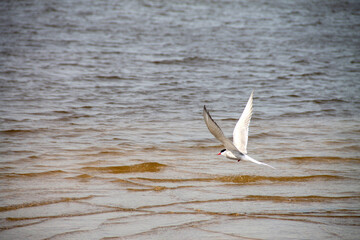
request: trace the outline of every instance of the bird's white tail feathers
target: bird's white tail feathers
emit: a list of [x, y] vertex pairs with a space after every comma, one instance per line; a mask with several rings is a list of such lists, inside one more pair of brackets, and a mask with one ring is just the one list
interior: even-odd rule
[[274, 169], [276, 168], [268, 164], [264, 163], [261, 162], [254, 159], [247, 155], [244, 155], [243, 160], [251, 161], [252, 162], [258, 164], [267, 166], [272, 168]]

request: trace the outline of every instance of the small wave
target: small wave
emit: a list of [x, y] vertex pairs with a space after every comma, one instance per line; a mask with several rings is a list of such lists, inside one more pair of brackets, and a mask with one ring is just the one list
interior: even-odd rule
[[170, 188], [162, 186], [153, 186], [155, 187], [145, 188], [127, 188], [128, 191], [140, 192], [151, 191], [155, 191], [157, 192], [166, 190], [170, 189], [174, 189], [175, 188]]
[[44, 201], [38, 202], [32, 202], [20, 204], [6, 206], [0, 207], [0, 212], [8, 211], [13, 210], [24, 208], [41, 206], [59, 203], [66, 202], [71, 202], [75, 201], [91, 199], [95, 196], [91, 195], [90, 196], [80, 197], [66, 197], [58, 199]]
[[153, 152], [154, 151], [165, 150], [161, 148], [156, 146], [150, 146], [148, 147], [144, 147], [143, 149], [144, 151], [148, 151]]
[[288, 94], [287, 97], [294, 98], [300, 98], [301, 96], [297, 94]]
[[331, 98], [333, 99], [320, 99], [312, 100], [313, 103], [320, 104], [335, 103], [346, 103], [347, 101], [341, 99], [335, 98]]
[[93, 153], [88, 153], [83, 155], [85, 156], [94, 157], [111, 156], [119, 156], [124, 155], [124, 153], [119, 151], [113, 150], [102, 150], [104, 151], [100, 151]]
[[17, 154], [21, 155], [22, 154], [26, 154], [32, 156], [36, 157], [34, 156], [36, 156], [36, 152], [28, 150], [7, 150], [3, 151], [0, 151], [0, 154], [6, 154], [10, 155], [11, 154], [15, 154], [13, 155]]
[[144, 163], [126, 166], [118, 166], [98, 167], [87, 167], [81, 168], [85, 170], [103, 172], [115, 174], [125, 173], [140, 172], [158, 172], [162, 170], [166, 165], [155, 162], [147, 162], [149, 163]]
[[333, 180], [337, 179], [342, 178], [342, 177], [331, 175], [323, 175], [301, 176], [288, 176], [278, 177], [258, 176], [254, 176], [246, 175], [244, 176], [230, 176], [218, 177], [216, 180], [223, 182], [238, 183], [251, 183], [268, 181], [271, 182], [305, 182], [309, 181], [328, 180]]
[[178, 182], [209, 182], [213, 181], [229, 183], [236, 183], [243, 184], [247, 183], [266, 182], [298, 182], [317, 181], [332, 180], [343, 179], [343, 177], [331, 175], [322, 175], [300, 176], [285, 176], [281, 177], [261, 176], [243, 175], [238, 176], [224, 176], [209, 178], [200, 178], [178, 179], [164, 179], [144, 178], [140, 177], [136, 178], [130, 178], [133, 180], [143, 180], [153, 182], [173, 182], [171, 183]]
[[4, 177], [6, 178], [11, 177], [9, 178], [16, 177], [40, 177], [52, 175], [54, 175], [62, 174], [67, 173], [61, 170], [55, 170], [51, 171], [40, 172], [26, 173], [10, 173], [5, 175]]
[[84, 180], [89, 179], [94, 177], [88, 174], [81, 174], [73, 177], [66, 178], [69, 179], [75, 179]]
[[330, 112], [334, 112], [335, 110], [330, 109], [328, 110], [322, 110], [321, 112], [317, 111], [309, 111], [297, 112], [287, 113], [281, 114], [281, 117], [292, 117], [309, 116], [316, 116], [320, 114], [322, 112], [328, 111]]
[[53, 112], [53, 113], [60, 114], [71, 114], [72, 112], [64, 110], [56, 110], [54, 111]]
[[4, 130], [0, 131], [0, 133], [8, 135], [26, 134], [30, 134], [35, 133], [39, 130], [36, 129], [7, 129], [9, 130]]
[[187, 64], [191, 63], [192, 64], [201, 63], [211, 61], [213, 60], [211, 60], [198, 57], [185, 57], [187, 58], [177, 59], [170, 59], [164, 60], [152, 61], [152, 63], [157, 64], [166, 64], [170, 65], [175, 64]]
[[70, 121], [74, 119], [86, 118], [93, 117], [92, 115], [86, 114], [73, 114], [66, 116], [62, 116], [56, 119], [58, 121]]
[[3, 166], [5, 167], [0, 167], [0, 171], [8, 171], [14, 169], [13, 167]]
[[311, 63], [309, 61], [305, 59], [303, 59], [294, 61], [292, 62], [296, 64], [307, 65]]
[[279, 137], [283, 136], [279, 134], [274, 132], [273, 133], [271, 132], [262, 132], [264, 133], [255, 134], [250, 137], [253, 138], [259, 138], [274, 137]]
[[85, 109], [89, 109], [93, 108], [93, 106], [85, 105], [80, 107], [81, 108]]
[[[195, 144], [197, 145], [192, 145], [185, 148], [196, 149], [202, 149], [206, 150], [207, 149], [211, 150], [212, 149], [216, 149], [217, 152], [218, 150], [223, 148], [223, 146], [219, 144], [217, 145], [205, 145]], [[180, 152], [184, 151], [182, 150], [180, 151], [178, 152]]]
[[99, 76], [95, 76], [95, 77], [100, 79], [112, 81], [113, 80], [117, 81], [118, 80], [135, 80], [135, 78], [131, 77], [123, 77], [115, 75], [97, 75]]
[[346, 146], [341, 148], [341, 150], [346, 152], [349, 151], [355, 151], [360, 152], [360, 145], [354, 144], [355, 145]]
[[254, 195], [249, 195], [243, 199], [248, 200], [263, 201], [284, 202], [325, 202], [338, 201], [349, 200], [360, 199], [360, 195], [359, 197], [355, 196], [346, 196], [334, 197], [318, 196], [314, 195], [304, 196], [274, 196]]
[[[360, 199], [360, 196], [348, 196], [330, 197], [313, 195], [303, 196], [282, 196], [272, 195], [274, 196], [268, 195], [246, 195], [248, 196], [237, 198], [239, 197], [233, 198], [224, 198], [207, 200], [201, 201], [203, 200], [197, 200], [179, 203], [182, 204], [205, 203], [214, 202], [236, 202], [257, 201], [261, 201], [284, 202], [290, 202], [295, 203], [300, 202], [298, 203], [305, 202], [331, 202], [348, 200], [352, 201], [358, 199]], [[175, 204], [172, 205], [176, 205], [176, 202]]]
[[98, 78], [108, 80], [121, 80], [122, 78], [120, 76], [112, 75], [107, 76], [101, 75], [97, 76], [96, 77]]
[[318, 157], [320, 156], [307, 156], [305, 157], [294, 157], [288, 158], [285, 160], [296, 161], [309, 161], [324, 162], [328, 162], [347, 161], [359, 161], [360, 159], [360, 158], [346, 158], [342, 157], [326, 156]]
[[323, 72], [313, 72], [309, 73], [305, 73], [300, 75], [300, 76], [305, 77], [312, 76], [316, 76], [325, 75], [325, 73]]

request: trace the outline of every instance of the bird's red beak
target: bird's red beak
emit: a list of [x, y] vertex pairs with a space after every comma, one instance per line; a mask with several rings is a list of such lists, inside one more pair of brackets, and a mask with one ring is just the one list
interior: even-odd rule
[[216, 155], [221, 155], [221, 152], [220, 152]]

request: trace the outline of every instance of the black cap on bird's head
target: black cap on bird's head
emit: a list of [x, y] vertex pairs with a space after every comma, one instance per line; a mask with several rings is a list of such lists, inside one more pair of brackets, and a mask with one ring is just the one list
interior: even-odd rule
[[217, 154], [220, 155], [226, 151], [226, 149], [223, 149]]

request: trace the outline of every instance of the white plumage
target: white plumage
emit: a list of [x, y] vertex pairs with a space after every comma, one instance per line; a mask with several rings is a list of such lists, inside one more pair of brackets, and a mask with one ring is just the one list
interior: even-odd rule
[[226, 138], [221, 129], [213, 119], [204, 105], [203, 114], [205, 122], [209, 130], [215, 138], [216, 138], [223, 144], [226, 149], [220, 152], [219, 155], [223, 155], [230, 159], [236, 160], [238, 161], [243, 160], [250, 161], [257, 164], [265, 165], [269, 167], [274, 168], [270, 165], [256, 160], [247, 155], [247, 149], [249, 126], [252, 114], [253, 104], [253, 92], [252, 92], [245, 107], [243, 112], [236, 125], [233, 131], [233, 142]]

